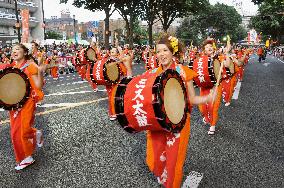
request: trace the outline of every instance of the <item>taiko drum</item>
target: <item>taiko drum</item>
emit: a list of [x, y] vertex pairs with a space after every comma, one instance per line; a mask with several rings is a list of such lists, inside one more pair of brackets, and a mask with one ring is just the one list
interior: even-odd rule
[[4, 108], [6, 110], [13, 110], [22, 107], [28, 99], [30, 95], [31, 87], [29, 80], [26, 74], [21, 70], [17, 68], [9, 67], [8, 68], [0, 69], [0, 108]]
[[95, 63], [91, 65], [90, 70], [90, 77], [92, 81], [98, 85], [109, 85], [116, 84], [119, 82], [120, 78], [120, 67], [116, 61], [115, 59], [109, 58], [105, 58], [101, 60], [100, 60]]
[[115, 98], [115, 108], [118, 120], [123, 129], [128, 132], [133, 133], [146, 130], [159, 131], [180, 132], [184, 126], [187, 117], [188, 105], [186, 89], [180, 75], [174, 70], [167, 70], [161, 74], [153, 73], [153, 71], [149, 71], [139, 76], [132, 78], [123, 78], [117, 87]]

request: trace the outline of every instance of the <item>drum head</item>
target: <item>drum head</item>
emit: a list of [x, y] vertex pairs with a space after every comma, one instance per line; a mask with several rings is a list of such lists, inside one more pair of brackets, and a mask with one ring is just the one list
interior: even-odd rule
[[174, 78], [170, 78], [167, 82], [164, 88], [164, 104], [166, 113], [169, 119], [173, 124], [177, 124], [182, 120], [186, 103], [184, 99], [184, 94], [183, 89], [180, 84], [178, 80]]
[[115, 81], [119, 79], [119, 75], [120, 75], [119, 69], [117, 65], [117, 63], [108, 63], [106, 66], [106, 73], [108, 77], [111, 81]]
[[86, 49], [86, 55], [88, 60], [95, 61], [96, 59], [96, 53], [94, 49], [90, 47]]
[[113, 59], [107, 59], [107, 61], [104, 65], [104, 72], [103, 70], [104, 79], [110, 84], [115, 84], [119, 82], [120, 78], [120, 68], [116, 61]]
[[234, 63], [230, 63], [229, 69], [231, 74], [234, 74], [235, 72], [235, 68]]
[[0, 72], [0, 106], [7, 110], [11, 110], [22, 107], [23, 104], [25, 103], [29, 96], [30, 92], [30, 84], [28, 80], [28, 77], [19, 69], [12, 68], [8, 68]]
[[218, 77], [218, 76], [221, 66], [220, 62], [216, 60], [214, 60], [213, 64], [214, 62], [213, 70], [214, 68], [214, 74], [217, 81]]
[[152, 103], [157, 120], [164, 129], [171, 132], [180, 132], [184, 126], [187, 117], [188, 107], [187, 93], [182, 79], [177, 71], [170, 69], [168, 69], [156, 78], [154, 85], [152, 89], [153, 97], [153, 103]]

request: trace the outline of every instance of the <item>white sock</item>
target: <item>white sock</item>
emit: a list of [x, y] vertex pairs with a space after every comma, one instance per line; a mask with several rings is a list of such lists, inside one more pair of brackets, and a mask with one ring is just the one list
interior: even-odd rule
[[215, 126], [210, 126], [210, 127], [209, 131], [214, 132], [215, 132]]

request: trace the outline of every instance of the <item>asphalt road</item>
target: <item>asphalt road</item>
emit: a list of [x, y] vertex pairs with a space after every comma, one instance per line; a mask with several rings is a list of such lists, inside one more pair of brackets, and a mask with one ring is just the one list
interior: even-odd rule
[[[10, 139], [10, 133], [7, 112], [0, 110], [0, 117], [2, 122], [0, 126], [0, 187], [121, 187], [149, 188], [160, 187], [155, 178], [149, 171], [145, 163], [145, 152], [146, 144], [145, 133], [131, 134], [124, 132], [116, 121], [110, 121], [107, 116], [107, 96], [104, 87], [99, 87], [100, 91], [94, 93], [87, 83], [82, 81], [76, 73], [68, 75], [61, 75], [59, 80], [47, 79], [45, 90], [46, 97], [37, 111], [36, 122], [36, 127], [43, 129], [45, 141], [43, 147], [36, 152], [34, 156], [36, 163], [19, 173], [14, 171], [15, 161]], [[270, 56], [262, 63], [257, 62], [256, 56], [253, 56], [246, 68], [238, 99], [233, 101], [231, 105], [226, 108], [223, 104], [220, 109], [220, 119], [217, 125], [216, 135], [212, 136], [207, 135], [208, 126], [204, 126], [198, 109], [194, 108], [191, 119], [191, 137], [186, 161], [184, 167], [184, 181], [188, 178], [195, 178], [187, 175], [197, 172], [203, 177], [199, 179], [199, 188], [243, 187], [284, 188], [284, 72], [284, 62]], [[141, 73], [144, 69], [142, 65], [134, 65], [135, 74]], [[70, 103], [77, 103], [75, 107], [70, 106]]]

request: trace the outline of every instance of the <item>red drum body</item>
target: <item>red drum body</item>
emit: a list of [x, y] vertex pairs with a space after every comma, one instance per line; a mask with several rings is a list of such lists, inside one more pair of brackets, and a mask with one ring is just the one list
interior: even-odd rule
[[8, 64], [4, 63], [5, 64], [1, 63], [0, 64], [0, 71], [11, 66], [12, 65]]
[[107, 85], [116, 84], [119, 82], [120, 78], [120, 67], [115, 60], [116, 59], [107, 58], [109, 59], [105, 58], [101, 60], [100, 60], [95, 63], [91, 65], [90, 70], [90, 77], [92, 81], [98, 85]]
[[152, 55], [154, 56], [147, 57], [146, 64], [146, 70], [154, 69], [158, 67], [158, 60], [156, 56], [157, 55]]
[[[219, 62], [220, 61], [214, 61], [210, 58], [207, 57], [209, 56], [203, 56], [199, 58], [198, 58], [193, 61], [190, 62], [188, 66], [198, 74], [198, 75], [195, 79], [194, 77], [194, 82], [195, 86], [197, 85], [198, 87], [205, 88], [213, 88], [217, 81], [217, 79], [221, 66]], [[222, 73], [222, 79], [224, 79], [228, 78], [232, 76], [234, 72], [234, 66], [231, 71], [231, 68], [224, 67]]]
[[0, 68], [0, 108], [4, 108], [6, 110], [13, 110], [22, 107], [28, 99], [30, 95], [31, 90], [31, 86], [28, 78], [26, 74], [21, 70], [16, 68], [10, 67], [9, 67], [2, 70]]
[[96, 61], [96, 52], [93, 48], [89, 47], [88, 48], [82, 49], [77, 55], [77, 59], [76, 62], [75, 60], [76, 64], [84, 65], [90, 63], [92, 63]]
[[123, 78], [118, 85], [115, 97], [115, 108], [118, 120], [120, 124], [124, 129], [126, 131], [132, 133], [138, 132], [146, 130], [157, 131], [165, 130], [171, 132], [180, 132], [183, 127], [187, 117], [187, 112], [188, 110], [186, 89], [180, 75], [174, 70], [167, 70], [159, 75], [150, 71], [134, 78]]

